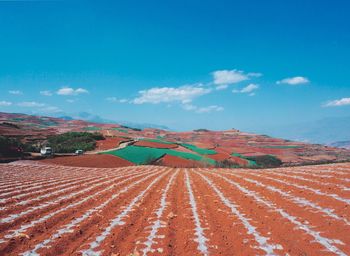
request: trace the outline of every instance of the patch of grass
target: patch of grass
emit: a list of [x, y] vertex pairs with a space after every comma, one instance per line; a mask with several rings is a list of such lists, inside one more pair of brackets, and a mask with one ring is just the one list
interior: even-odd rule
[[194, 145], [185, 143], [181, 143], [183, 144], [179, 144], [182, 146], [193, 151], [202, 155], [208, 155], [217, 154], [217, 152], [215, 150], [200, 148]]
[[122, 158], [139, 165], [147, 163], [151, 159], [158, 159], [166, 154], [186, 159], [204, 162], [211, 165], [215, 165], [215, 161], [211, 159], [198, 155], [190, 153], [177, 151], [170, 149], [165, 149], [153, 148], [133, 146], [127, 146], [125, 148], [113, 151], [102, 153], [105, 154], [111, 154]]

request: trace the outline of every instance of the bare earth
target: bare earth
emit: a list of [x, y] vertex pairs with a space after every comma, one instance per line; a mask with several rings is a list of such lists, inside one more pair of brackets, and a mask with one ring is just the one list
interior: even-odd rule
[[133, 166], [121, 168], [91, 168], [62, 166], [24, 161], [0, 165], [0, 255], [169, 255], [350, 255], [350, 163], [340, 164], [260, 170], [236, 169], [174, 168], [155, 166]]

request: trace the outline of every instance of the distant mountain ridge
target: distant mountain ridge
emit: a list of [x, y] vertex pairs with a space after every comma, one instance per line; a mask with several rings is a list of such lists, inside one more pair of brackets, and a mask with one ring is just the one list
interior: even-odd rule
[[350, 141], [342, 141], [338, 142], [335, 142], [330, 144], [330, 146], [335, 147], [341, 148], [350, 149]]
[[116, 121], [108, 119], [103, 118], [97, 115], [94, 115], [87, 112], [78, 112], [80, 113], [63, 115], [61, 113], [56, 117], [61, 118], [67, 120], [72, 120], [77, 119], [91, 122], [107, 124], [119, 124], [130, 127], [141, 129], [150, 128], [166, 130], [170, 130], [170, 128], [166, 126], [162, 125], [147, 123], [141, 123], [125, 121]]
[[324, 118], [319, 120], [301, 123], [286, 125], [279, 126], [275, 127], [269, 127], [260, 131], [271, 136], [283, 138], [298, 141], [313, 143], [317, 143], [327, 145], [329, 145], [335, 142], [344, 141], [350, 141], [350, 116], [345, 117], [332, 117]]

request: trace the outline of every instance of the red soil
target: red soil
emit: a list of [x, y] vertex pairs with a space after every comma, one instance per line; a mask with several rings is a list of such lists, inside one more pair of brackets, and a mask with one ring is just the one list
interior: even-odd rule
[[199, 162], [178, 157], [166, 154], [165, 156], [160, 159], [160, 162], [164, 165], [170, 167], [179, 167], [183, 168], [188, 167], [199, 167], [201, 166]]
[[[105, 169], [70, 167], [55, 165], [38, 164], [29, 161], [0, 165], [0, 255], [20, 255], [24, 254], [59, 255], [86, 255], [241, 255], [350, 255], [350, 214], [349, 210], [350, 204], [350, 163], [259, 170], [239, 169], [197, 168], [182, 168], [178, 169], [156, 166], [145, 166]], [[169, 162], [174, 161], [174, 157], [166, 156]]]
[[119, 144], [124, 141], [127, 141], [127, 139], [119, 137], [108, 137], [104, 140], [97, 141], [96, 148], [96, 150], [105, 150], [112, 149], [118, 147]]
[[207, 157], [217, 161], [222, 161], [230, 158], [230, 155], [225, 153], [218, 153], [216, 154], [210, 155], [206, 155]]
[[133, 145], [137, 146], [148, 147], [155, 148], [172, 149], [176, 148], [179, 146], [175, 144], [168, 144], [155, 142], [147, 141], [138, 141]]
[[121, 167], [126, 166], [130, 166], [134, 165], [134, 164], [124, 159], [120, 158], [116, 156], [104, 154], [95, 154], [93, 155], [70, 156], [66, 157], [54, 157], [56, 158], [42, 160], [41, 162], [52, 164], [64, 165], [65, 166], [86, 167], [109, 168]]

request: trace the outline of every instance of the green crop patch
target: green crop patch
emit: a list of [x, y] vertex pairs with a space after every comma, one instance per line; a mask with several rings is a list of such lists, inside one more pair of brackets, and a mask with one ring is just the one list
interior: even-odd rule
[[176, 150], [168, 149], [153, 148], [145, 147], [132, 146], [128, 146], [118, 150], [107, 152], [102, 153], [105, 154], [111, 154], [122, 158], [139, 165], [147, 163], [151, 160], [159, 159], [166, 154], [183, 158], [191, 160], [204, 162], [211, 165], [215, 165], [215, 161], [211, 159], [198, 155], [190, 153], [177, 151]]
[[233, 153], [230, 155], [241, 158], [248, 161], [248, 167], [257, 167], [258, 165], [254, 160], [250, 159], [249, 158], [242, 155], [238, 153]]
[[116, 130], [123, 133], [129, 133], [128, 130], [121, 128], [116, 127], [112, 129], [115, 130]]
[[152, 142], [166, 144], [175, 144], [177, 143], [167, 141], [160, 139], [153, 139], [146, 138], [142, 139], [139, 140], [142, 140]]
[[217, 152], [215, 150], [200, 148], [194, 145], [190, 144], [182, 143], [183, 144], [179, 144], [182, 146], [193, 151], [202, 155], [208, 155], [217, 154]]

